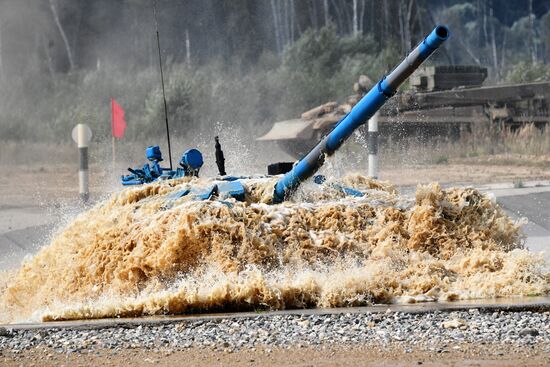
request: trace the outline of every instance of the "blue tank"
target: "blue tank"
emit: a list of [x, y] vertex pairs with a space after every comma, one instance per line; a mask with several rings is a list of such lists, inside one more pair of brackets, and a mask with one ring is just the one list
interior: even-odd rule
[[[275, 184], [272, 203], [279, 203], [283, 201], [305, 180], [314, 175], [323, 164], [326, 157], [332, 155], [357, 128], [363, 124], [379, 110], [386, 101], [394, 95], [399, 87], [449, 36], [449, 30], [444, 25], [439, 25], [388, 75], [379, 81], [328, 134], [303, 158]], [[153, 163], [151, 167], [147, 162], [142, 168], [128, 169], [132, 174], [121, 177], [122, 185], [138, 185], [156, 181], [184, 177], [197, 177], [204, 162], [202, 154], [197, 149], [189, 149], [184, 153], [180, 162], [180, 167], [175, 170], [161, 167], [162, 155], [158, 146], [149, 146], [146, 151], [146, 158]], [[237, 177], [225, 175], [224, 158], [218, 138], [216, 136], [216, 160], [220, 175], [209, 187], [193, 187], [183, 189], [170, 195], [169, 201], [175, 200], [184, 196], [190, 196], [197, 200], [205, 200], [215, 197], [221, 200], [228, 198], [233, 198], [240, 201], [245, 200], [245, 189], [241, 182], [245, 177]], [[349, 188], [337, 187], [348, 195], [357, 196], [363, 196], [361, 192]], [[323, 179], [319, 179], [317, 183], [322, 183]]]

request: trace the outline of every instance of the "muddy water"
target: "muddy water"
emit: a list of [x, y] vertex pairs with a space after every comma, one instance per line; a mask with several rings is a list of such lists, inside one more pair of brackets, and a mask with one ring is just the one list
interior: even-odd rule
[[360, 198], [346, 197], [332, 181], [322, 185], [305, 185], [293, 200], [279, 205], [270, 205], [274, 179], [246, 179], [247, 201], [194, 201], [187, 197], [169, 201], [169, 195], [192, 185], [208, 185], [210, 181], [182, 179], [126, 189], [78, 217], [35, 256], [24, 264], [1, 291], [0, 320], [5, 321], [74, 319], [219, 310], [279, 309], [299, 307], [335, 307], [387, 302], [411, 302], [517, 296], [546, 295], [550, 293], [550, 272], [542, 257], [523, 249], [519, 227], [485, 196], [472, 189], [442, 190], [438, 184], [417, 187], [416, 198], [405, 199], [389, 184], [354, 175], [343, 178], [338, 184], [364, 191], [366, 195]]

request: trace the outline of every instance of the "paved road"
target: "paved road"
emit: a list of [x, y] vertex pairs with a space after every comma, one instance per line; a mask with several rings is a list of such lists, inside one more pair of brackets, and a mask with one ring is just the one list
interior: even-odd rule
[[47, 242], [58, 220], [49, 210], [38, 206], [0, 206], [0, 270], [17, 267], [25, 256], [36, 253], [41, 246]]
[[550, 262], [550, 186], [543, 187], [507, 188], [500, 188], [484, 190], [494, 194], [499, 205], [514, 219], [527, 218], [528, 222], [523, 228], [524, 232], [527, 236], [526, 243], [529, 249], [536, 252], [545, 251], [545, 256]]

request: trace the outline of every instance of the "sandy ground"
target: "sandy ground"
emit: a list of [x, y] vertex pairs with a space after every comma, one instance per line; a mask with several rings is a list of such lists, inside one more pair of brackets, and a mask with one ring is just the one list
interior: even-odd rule
[[399, 167], [386, 167], [379, 172], [381, 178], [392, 182], [397, 185], [411, 185], [436, 181], [443, 183], [457, 183], [482, 184], [504, 182], [515, 182], [533, 180], [545, 180], [550, 179], [550, 157], [537, 157], [517, 155], [497, 155], [481, 157], [454, 159], [448, 163], [436, 165], [418, 165]]
[[[11, 172], [11, 175], [0, 175], [0, 206], [35, 206], [54, 205], [69, 201], [78, 199], [78, 168], [70, 165], [50, 166], [24, 166], [20, 167], [0, 166], [3, 172]], [[97, 197], [113, 191], [116, 187], [115, 181], [121, 174], [116, 175], [111, 171], [105, 171], [103, 167], [91, 166], [90, 171], [90, 191]]]
[[511, 182], [521, 180], [541, 180], [550, 178], [550, 169], [526, 166], [477, 165], [463, 164], [456, 164], [417, 166], [381, 171], [381, 178], [389, 181], [397, 185], [415, 185], [421, 183], [427, 183], [436, 181], [442, 183], [457, 183], [480, 184], [503, 182]]
[[544, 351], [544, 346], [534, 346], [520, 350], [502, 346], [457, 344], [432, 351], [414, 351], [405, 345], [391, 345], [387, 346], [365, 345], [349, 347], [345, 346], [328, 346], [317, 348], [264, 349], [244, 350], [231, 353], [201, 348], [193, 348], [183, 351], [152, 351], [137, 349], [115, 351], [111, 350], [96, 350], [88, 353], [76, 354], [59, 354], [49, 349], [32, 349], [18, 355], [6, 353], [0, 357], [0, 365], [8, 367], [13, 366], [119, 366], [123, 365], [138, 366], [176, 366], [180, 365], [201, 366], [319, 366], [486, 366], [504, 367], [510, 366], [550, 366], [550, 354]]

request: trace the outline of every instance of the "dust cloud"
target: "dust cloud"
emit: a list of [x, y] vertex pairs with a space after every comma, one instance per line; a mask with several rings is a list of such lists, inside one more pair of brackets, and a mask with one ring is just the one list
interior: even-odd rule
[[[328, 181], [322, 185], [309, 184], [302, 187], [292, 200], [278, 205], [270, 205], [274, 178], [252, 178], [243, 181], [247, 191], [246, 202], [230, 200], [194, 201], [187, 197], [171, 200], [168, 195], [191, 186], [209, 185], [212, 180], [184, 178], [126, 189], [77, 217], [34, 257], [27, 260], [3, 289], [0, 318], [5, 322], [58, 320], [231, 310], [356, 306], [374, 303], [414, 302], [548, 294], [550, 290], [548, 266], [542, 257], [523, 248], [519, 225], [513, 222], [486, 196], [473, 189], [443, 189], [437, 184], [417, 187], [415, 200], [399, 194], [389, 183], [376, 181], [357, 175], [349, 175], [339, 181]], [[344, 196], [340, 184], [364, 191], [366, 195], [359, 198]]]

